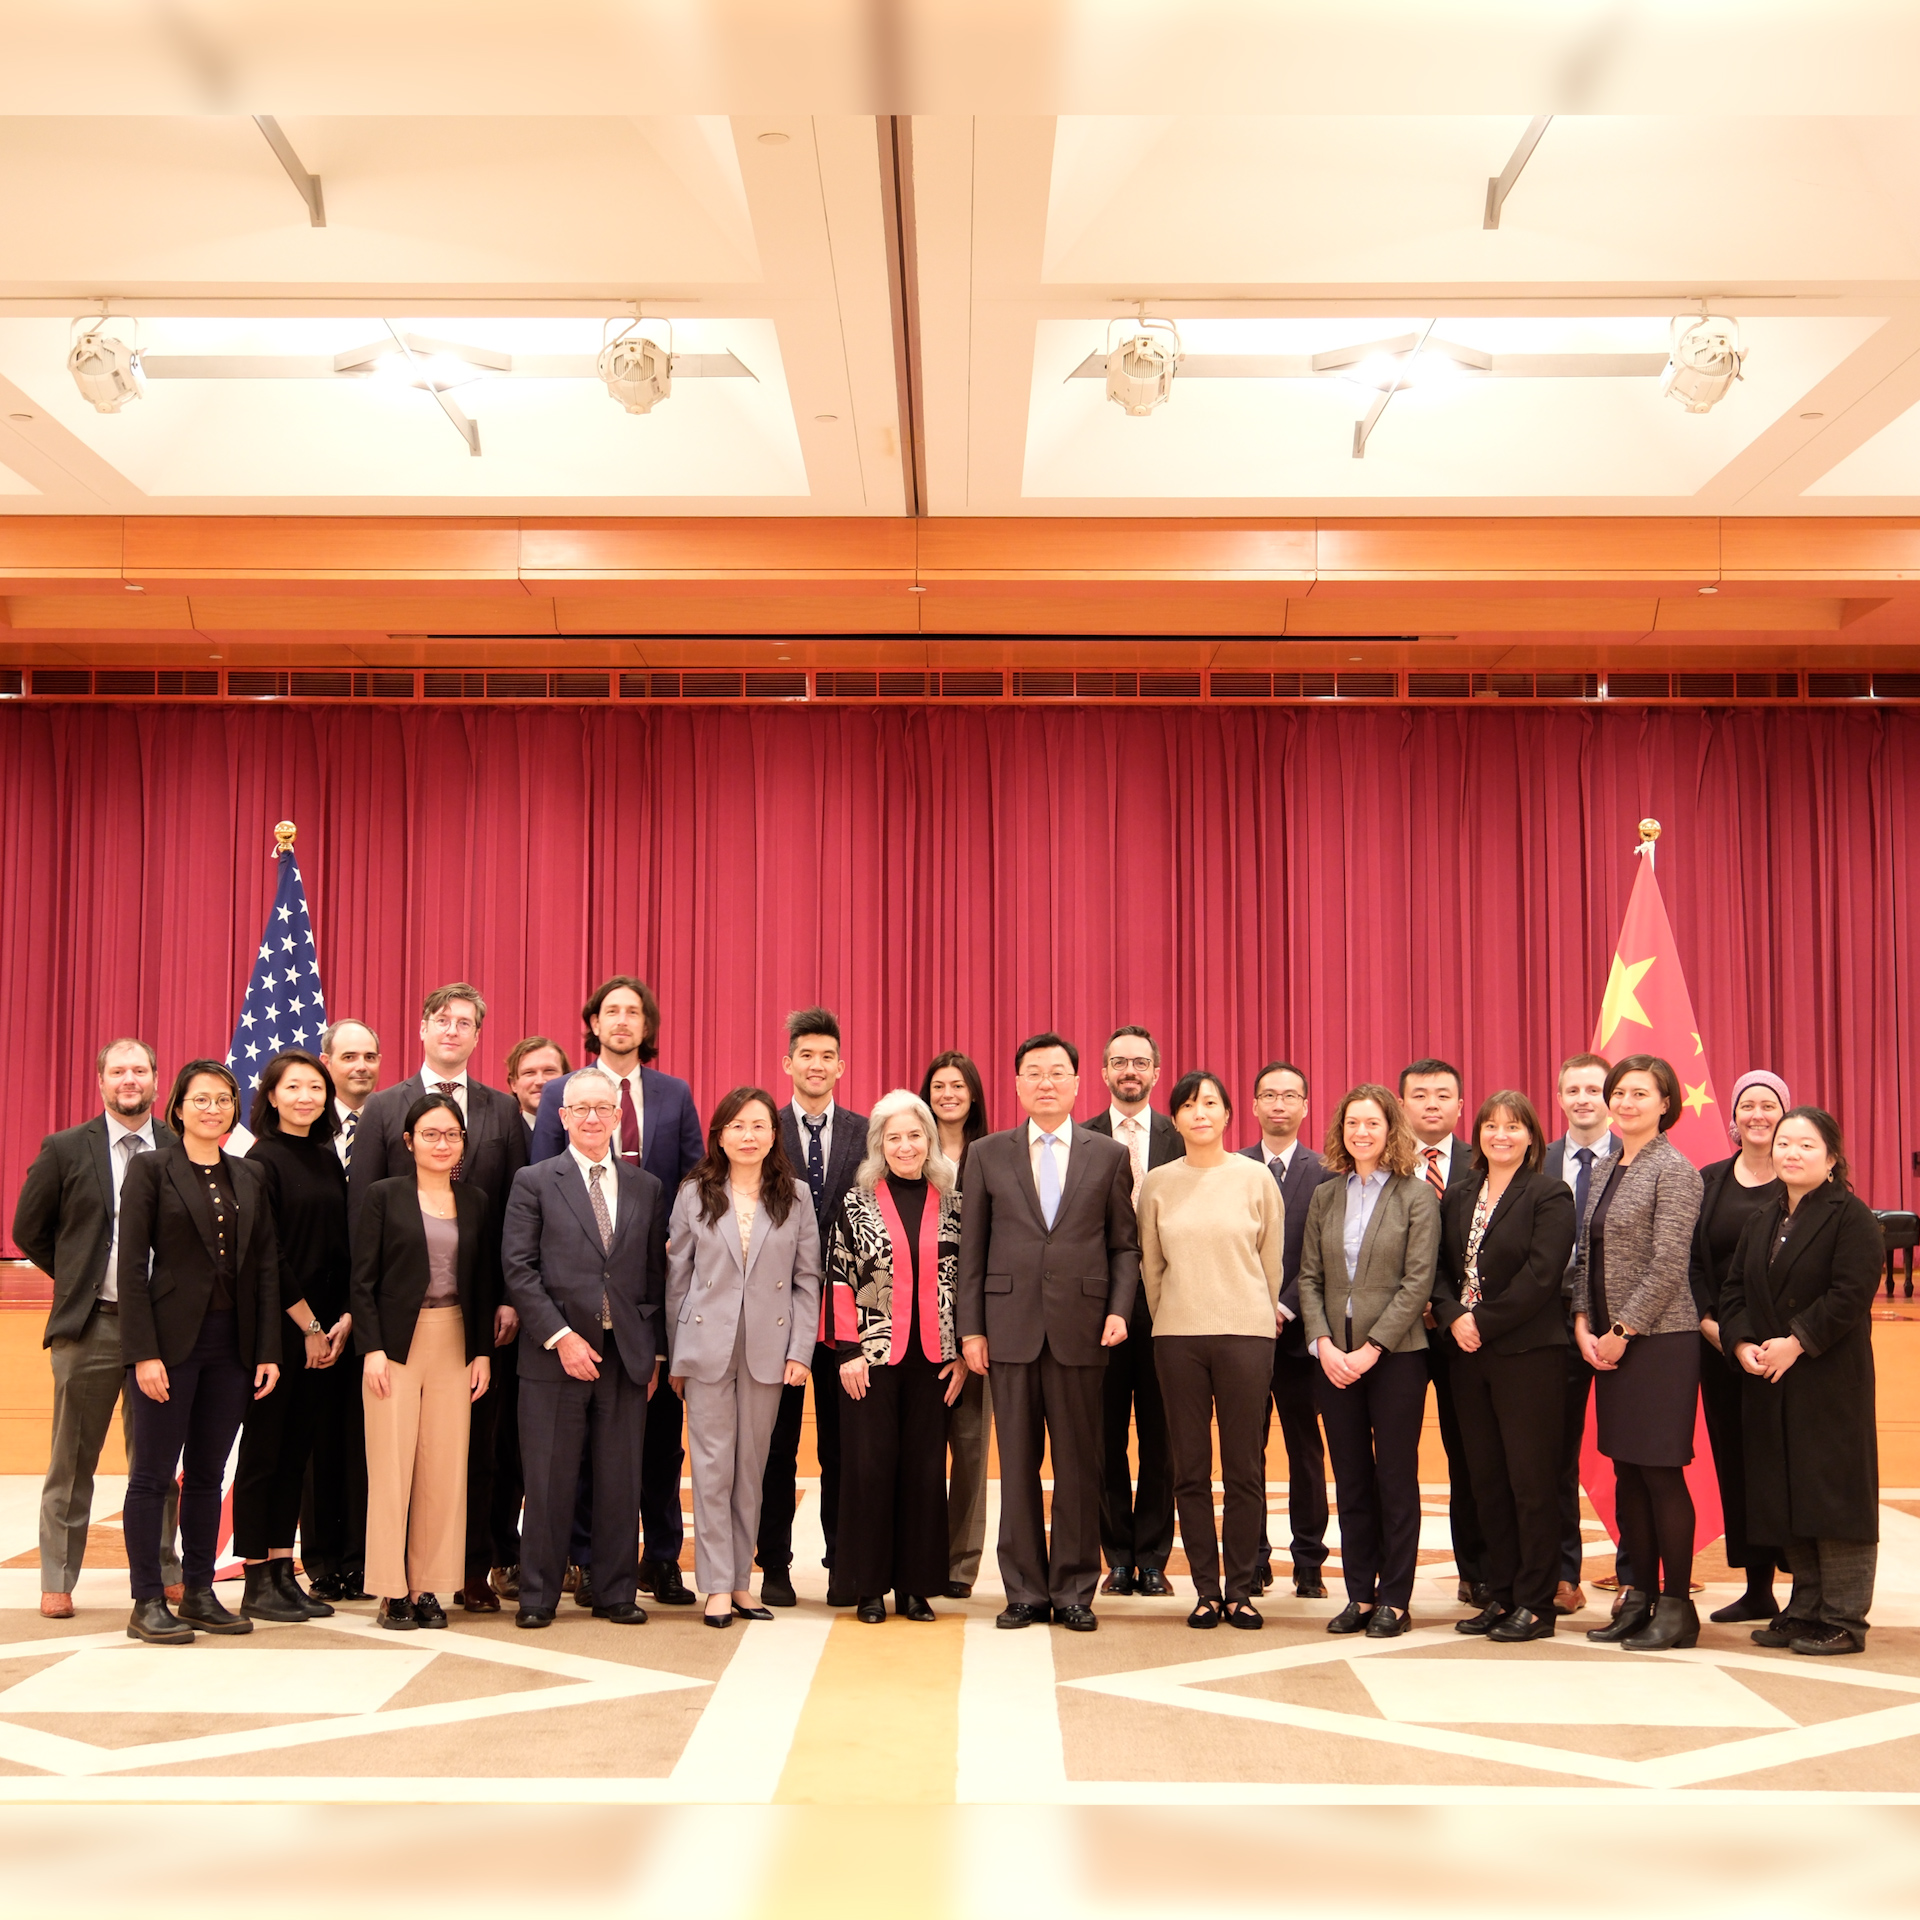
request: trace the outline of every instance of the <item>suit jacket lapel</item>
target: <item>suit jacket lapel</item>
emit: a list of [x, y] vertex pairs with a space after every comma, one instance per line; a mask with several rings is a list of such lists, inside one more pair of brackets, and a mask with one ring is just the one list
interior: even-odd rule
[[[772, 1229], [764, 1199], [757, 1203], [749, 1235], [749, 1243], [741, 1267], [743, 1279], [750, 1275], [752, 1267]], [[737, 1258], [741, 1257], [737, 1215], [731, 1221], [733, 1230], [730, 1236], [730, 1244]]]
[[[1056, 1221], [1065, 1215], [1071, 1201], [1087, 1178], [1088, 1153], [1081, 1150], [1086, 1141], [1094, 1137], [1088, 1129], [1077, 1124], [1071, 1126], [1069, 1137], [1069, 1156]], [[1038, 1207], [1037, 1187], [1034, 1199]]]
[[113, 1219], [115, 1210], [110, 1160], [112, 1149], [109, 1143], [109, 1129], [105, 1116], [97, 1116], [89, 1124], [91, 1137], [89, 1144], [90, 1156], [99, 1185], [103, 1211], [109, 1220]]
[[1037, 1189], [1031, 1165], [1031, 1151], [1028, 1122], [1023, 1120], [1020, 1125], [1005, 1137], [1017, 1184], [1036, 1228], [1043, 1236], [1049, 1231], [1040, 1208]]
[[[600, 1248], [600, 1231], [592, 1206], [586, 1180], [573, 1160], [570, 1149], [555, 1157], [554, 1163], [560, 1170], [556, 1176], [570, 1206], [594, 1248]], [[623, 1203], [616, 1221], [616, 1239], [618, 1232], [618, 1221], [625, 1218], [625, 1207]], [[617, 1156], [610, 1154], [608, 1158], [618, 1165]], [[624, 1204], [625, 1194], [621, 1192], [620, 1198]]]
[[616, 1155], [610, 1156], [615, 1164], [618, 1201], [612, 1249], [618, 1249], [633, 1227], [641, 1196], [639, 1173]]
[[[1781, 1326], [1785, 1330], [1788, 1319], [1786, 1304], [1790, 1292], [1792, 1271], [1825, 1227], [1831, 1214], [1833, 1189], [1830, 1185], [1807, 1195], [1802, 1201], [1786, 1243], [1777, 1261], [1770, 1261], [1768, 1269], [1768, 1285], [1776, 1305]], [[1785, 1207], [1784, 1197], [1779, 1201], [1780, 1214], [1768, 1209], [1772, 1225], [1768, 1245], [1769, 1252]]]

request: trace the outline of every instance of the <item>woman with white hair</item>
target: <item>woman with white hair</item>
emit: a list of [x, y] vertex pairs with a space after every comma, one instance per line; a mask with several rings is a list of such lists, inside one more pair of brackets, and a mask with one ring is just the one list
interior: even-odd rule
[[953, 1325], [961, 1207], [953, 1165], [940, 1150], [934, 1116], [918, 1095], [900, 1088], [878, 1101], [868, 1121], [868, 1153], [834, 1223], [828, 1259], [832, 1332], [843, 1385], [841, 1487], [835, 1577], [858, 1596], [857, 1617], [866, 1624], [884, 1623], [887, 1591], [892, 1590], [898, 1616], [921, 1622], [935, 1618], [927, 1596], [944, 1591], [948, 1576], [947, 1499], [945, 1481], [947, 1411], [966, 1383]]

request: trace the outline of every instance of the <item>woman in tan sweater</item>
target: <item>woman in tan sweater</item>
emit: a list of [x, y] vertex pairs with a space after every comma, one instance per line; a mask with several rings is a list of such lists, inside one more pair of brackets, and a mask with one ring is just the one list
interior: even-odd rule
[[[1272, 1375], [1283, 1261], [1284, 1209], [1278, 1186], [1262, 1165], [1225, 1149], [1232, 1102], [1217, 1075], [1195, 1071], [1184, 1075], [1173, 1090], [1170, 1114], [1186, 1145], [1186, 1157], [1150, 1170], [1142, 1181], [1138, 1209], [1142, 1278], [1153, 1323], [1155, 1365], [1165, 1405], [1180, 1531], [1198, 1596], [1189, 1626], [1259, 1629], [1263, 1618], [1251, 1603], [1265, 1514], [1264, 1414]], [[1225, 1598], [1212, 1492], [1213, 1431], [1216, 1409], [1224, 1490]]]

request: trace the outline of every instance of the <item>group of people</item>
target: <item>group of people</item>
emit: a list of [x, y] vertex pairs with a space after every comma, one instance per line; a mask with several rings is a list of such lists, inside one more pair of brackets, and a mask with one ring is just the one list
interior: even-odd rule
[[[117, 1396], [128, 1431], [129, 1635], [161, 1644], [311, 1618], [371, 1597], [386, 1629], [444, 1628], [449, 1606], [548, 1627], [566, 1597], [614, 1625], [697, 1600], [682, 1578], [682, 1464], [691, 1458], [695, 1588], [711, 1628], [790, 1607], [799, 1443], [811, 1389], [829, 1602], [875, 1625], [972, 1592], [984, 1546], [989, 1435], [999, 1436], [1001, 1626], [1095, 1630], [1097, 1593], [1168, 1595], [1176, 1519], [1195, 1593], [1189, 1626], [1259, 1629], [1275, 1553], [1267, 1533], [1266, 1450], [1275, 1413], [1288, 1459], [1291, 1579], [1298, 1597], [1324, 1598], [1331, 1458], [1346, 1601], [1326, 1630], [1385, 1638], [1408, 1632], [1420, 1533], [1418, 1442], [1431, 1382], [1447, 1456], [1463, 1632], [1506, 1644], [1542, 1638], [1583, 1605], [1579, 1457], [1589, 1401], [1617, 1482], [1616, 1603], [1589, 1636], [1636, 1652], [1694, 1645], [1694, 1510], [1685, 1475], [1702, 1396], [1742, 1598], [1713, 1618], [1753, 1622], [1759, 1644], [1829, 1654], [1863, 1648], [1876, 1561], [1878, 1486], [1869, 1316], [1881, 1266], [1878, 1221], [1850, 1189], [1839, 1126], [1764, 1071], [1735, 1084], [1732, 1157], [1700, 1173], [1668, 1142], [1682, 1087], [1664, 1059], [1576, 1054], [1559, 1072], [1560, 1139], [1517, 1089], [1487, 1094], [1462, 1139], [1462, 1076], [1437, 1058], [1341, 1095], [1317, 1152], [1304, 1143], [1310, 1084], [1290, 1061], [1262, 1066], [1250, 1090], [1260, 1138], [1236, 1152], [1228, 1081], [1191, 1070], [1156, 1111], [1161, 1054], [1145, 1028], [1120, 1027], [1102, 1050], [1106, 1108], [1082, 1125], [1079, 1050], [1054, 1032], [1023, 1040], [1011, 1064], [1021, 1123], [992, 1133], [976, 1063], [950, 1050], [864, 1115], [840, 1106], [841, 1029], [819, 1006], [786, 1021], [787, 1097], [736, 1086], [701, 1125], [689, 1084], [655, 1069], [661, 1010], [643, 980], [616, 975], [586, 1001], [587, 1066], [542, 1034], [514, 1046], [502, 1091], [469, 1075], [487, 1005], [464, 981], [425, 996], [418, 1072], [380, 1092], [381, 1041], [352, 1019], [264, 1063], [249, 1100], [224, 1062], [189, 1061], [156, 1117], [157, 1059], [144, 1041], [113, 1040], [97, 1058], [103, 1113], [46, 1140], [20, 1195], [14, 1238], [53, 1278], [54, 1436], [41, 1517], [42, 1613], [71, 1615], [98, 1459]], [[232, 1551], [245, 1565], [237, 1609], [214, 1592], [223, 1474], [237, 1435]]]

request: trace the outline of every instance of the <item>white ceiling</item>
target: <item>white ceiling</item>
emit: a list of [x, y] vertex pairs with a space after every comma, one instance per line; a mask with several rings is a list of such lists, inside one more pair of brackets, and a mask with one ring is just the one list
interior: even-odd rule
[[[900, 515], [907, 507], [877, 105], [909, 101], [926, 511], [976, 515], [1462, 512], [1870, 514], [1920, 512], [1920, 116], [1920, 10], [1851, 0], [1570, 0], [1541, 32], [1537, 7], [1197, 0], [1171, 10], [1120, 0], [877, 0], [866, 8], [557, 0], [542, 10], [336, 5], [321, 36], [308, 13], [199, 0], [66, 11], [0, 0], [0, 511], [49, 513], [312, 512]], [[1130, 420], [1073, 370], [1139, 307], [1177, 321], [1191, 354], [1299, 354], [1424, 328], [1497, 353], [1662, 352], [1672, 316], [1704, 301], [1742, 322], [1747, 376], [1712, 414], [1687, 416], [1643, 377], [1415, 381], [1352, 458], [1351, 432], [1374, 393], [1346, 379], [1179, 379], [1165, 408]], [[523, 355], [587, 354], [636, 308], [672, 321], [680, 353], [734, 353], [754, 379], [684, 379], [650, 416], [628, 416], [590, 379], [478, 378], [455, 396], [482, 432], [476, 460], [427, 393], [386, 379], [159, 380], [117, 416], [87, 408], [63, 369], [71, 322], [104, 300], [148, 355], [335, 353], [396, 327]], [[326, 195], [318, 229], [248, 114], [272, 111]], [[1535, 111], [1556, 116], [1490, 233], [1483, 197]]]

